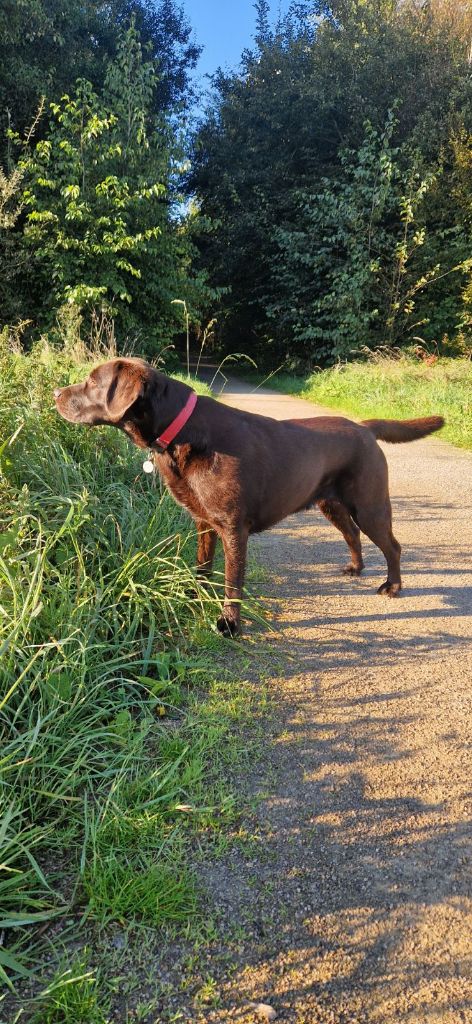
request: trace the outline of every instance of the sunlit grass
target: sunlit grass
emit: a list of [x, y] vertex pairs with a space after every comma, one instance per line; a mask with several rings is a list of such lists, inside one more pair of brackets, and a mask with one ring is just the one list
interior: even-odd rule
[[[254, 715], [253, 696], [220, 680], [214, 654], [225, 646], [212, 627], [218, 603], [213, 593], [196, 586], [192, 567], [194, 548], [192, 525], [186, 514], [141, 471], [142, 454], [115, 430], [87, 430], [65, 423], [53, 409], [52, 388], [87, 372], [87, 368], [41, 350], [28, 356], [3, 351], [0, 355], [0, 843], [0, 982], [15, 988], [33, 970], [35, 980], [43, 973], [41, 937], [56, 918], [77, 913], [77, 922], [141, 921], [150, 926], [184, 923], [197, 913], [199, 889], [186, 863], [186, 835], [196, 828], [216, 829], [234, 813], [234, 795], [221, 770], [242, 743], [234, 740], [234, 727]], [[92, 982], [65, 969], [64, 980], [43, 997], [40, 1021], [103, 1021]]]
[[109, 1018], [100, 1004], [97, 978], [82, 959], [73, 964], [70, 968], [60, 970], [37, 1001], [37, 1010], [30, 1019], [32, 1024], [107, 1024]]
[[385, 358], [344, 364], [314, 373], [304, 378], [281, 374], [271, 377], [269, 385], [285, 393], [291, 393], [320, 404], [342, 410], [358, 418], [408, 418], [438, 414], [445, 416], [446, 424], [439, 437], [463, 448], [472, 448], [472, 361], [465, 359], [441, 359], [432, 365], [404, 357], [399, 359]]

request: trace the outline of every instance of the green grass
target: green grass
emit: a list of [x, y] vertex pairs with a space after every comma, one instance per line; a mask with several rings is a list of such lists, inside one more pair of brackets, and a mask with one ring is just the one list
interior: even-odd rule
[[314, 373], [305, 378], [279, 374], [270, 378], [268, 385], [285, 393], [294, 394], [320, 404], [341, 410], [358, 418], [409, 418], [441, 413], [446, 419], [446, 425], [439, 437], [463, 448], [472, 448], [472, 361], [464, 359], [441, 359], [431, 367], [405, 356], [398, 359], [380, 357], [368, 361], [348, 363]]
[[163, 921], [184, 921], [195, 914], [197, 902], [194, 880], [183, 864], [179, 873], [175, 867], [162, 863], [161, 850], [155, 850], [158, 863], [150, 863], [145, 857], [126, 864], [112, 847], [112, 851], [87, 872], [85, 888], [89, 899], [90, 910], [103, 922], [110, 920], [124, 923], [138, 916], [143, 923], [159, 927]]
[[37, 1000], [37, 1009], [31, 1018], [31, 1024], [107, 1024], [109, 1018], [100, 1004], [97, 979], [91, 970], [87, 970], [83, 960], [75, 962], [71, 967], [59, 972], [45, 991]]
[[118, 922], [124, 926], [183, 927], [201, 915], [201, 895], [188, 853], [198, 831], [217, 835], [234, 817], [237, 800], [227, 779], [228, 767], [245, 751], [244, 727], [259, 715], [255, 688], [225, 676], [222, 665], [226, 645], [213, 628], [218, 601], [205, 587], [195, 591], [193, 530], [186, 514], [141, 471], [142, 455], [117, 430], [88, 430], [65, 423], [53, 409], [52, 388], [86, 374], [88, 367], [41, 349], [29, 355], [0, 351], [0, 872], [0, 983], [9, 991], [8, 1024], [25, 1003], [26, 1020], [90, 1024], [105, 1020], [97, 1000], [94, 976], [66, 965], [42, 997], [34, 995], [59, 966], [68, 938]]

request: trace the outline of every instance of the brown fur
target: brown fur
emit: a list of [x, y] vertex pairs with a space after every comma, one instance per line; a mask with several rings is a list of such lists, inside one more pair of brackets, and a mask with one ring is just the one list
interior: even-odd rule
[[217, 628], [233, 635], [240, 632], [240, 612], [248, 535], [269, 528], [290, 514], [315, 505], [341, 531], [349, 547], [351, 560], [344, 571], [357, 576], [363, 569], [360, 535], [361, 530], [382, 550], [387, 562], [388, 576], [377, 592], [395, 597], [401, 589], [400, 566], [400, 546], [393, 536], [386, 459], [375, 438], [395, 442], [415, 440], [441, 428], [443, 421], [439, 416], [409, 421], [376, 420], [358, 424], [338, 416], [279, 421], [234, 409], [206, 397], [199, 397], [196, 408], [174, 442], [163, 452], [156, 447], [156, 439], [183, 408], [191, 388], [158, 372], [142, 360], [122, 358], [98, 366], [83, 383], [55, 390], [56, 407], [63, 417], [75, 423], [110, 424], [122, 430], [141, 448], [152, 448], [155, 465], [176, 500], [186, 507], [198, 525], [197, 574], [203, 578], [211, 573], [217, 536], [221, 537], [225, 558], [225, 601]]

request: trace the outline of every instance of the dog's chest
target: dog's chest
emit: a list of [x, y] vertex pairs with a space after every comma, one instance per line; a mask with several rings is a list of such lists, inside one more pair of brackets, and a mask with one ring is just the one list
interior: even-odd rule
[[204, 518], [205, 511], [193, 485], [196, 475], [196, 468], [191, 463], [188, 453], [181, 451], [184, 446], [179, 446], [179, 456], [176, 460], [169, 455], [159, 456], [156, 461], [156, 467], [175, 500], [189, 511], [195, 518]]

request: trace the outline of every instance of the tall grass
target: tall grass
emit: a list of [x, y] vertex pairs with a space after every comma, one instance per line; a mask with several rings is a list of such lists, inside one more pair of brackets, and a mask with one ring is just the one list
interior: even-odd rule
[[[82, 376], [88, 368], [40, 349], [29, 356], [4, 350], [0, 352], [0, 821], [0, 980], [10, 987], [28, 973], [35, 941], [51, 921], [74, 908], [103, 922], [137, 917], [149, 924], [185, 920], [197, 910], [195, 883], [186, 865], [182, 840], [183, 807], [198, 801], [211, 804], [211, 755], [221, 738], [214, 696], [200, 722], [192, 692], [203, 676], [195, 652], [189, 657], [189, 639], [198, 637], [215, 605], [205, 590], [195, 593], [189, 519], [141, 470], [142, 457], [117, 430], [88, 430], [65, 423], [53, 409], [52, 388]], [[224, 803], [227, 793], [215, 794]]]
[[368, 361], [348, 363], [314, 373], [304, 378], [281, 374], [271, 378], [270, 385], [283, 392], [295, 394], [320, 404], [342, 410], [359, 418], [385, 417], [390, 418], [408, 418], [439, 413], [445, 417], [446, 425], [439, 436], [462, 448], [472, 448], [472, 362], [467, 359], [440, 359], [431, 366], [408, 357], [392, 358], [381, 356]]

